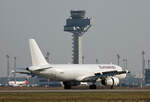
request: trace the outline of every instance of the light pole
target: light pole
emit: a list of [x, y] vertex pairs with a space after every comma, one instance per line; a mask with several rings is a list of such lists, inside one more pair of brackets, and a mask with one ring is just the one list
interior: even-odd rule
[[124, 59], [123, 60], [124, 68], [127, 69], [128, 69], [127, 65], [128, 67], [127, 59], [128, 58]]
[[45, 57], [48, 63], [50, 62], [50, 60], [49, 55], [50, 57], [50, 52], [47, 52], [46, 55], [46, 57]]
[[[47, 52], [46, 55], [46, 57], [45, 57], [48, 63], [50, 63], [50, 57], [49, 59], [50, 53], [51, 52]], [[47, 82], [49, 88], [50, 79], [48, 77]]]
[[16, 57], [14, 57], [14, 73], [15, 71], [14, 76], [14, 80], [16, 84]]
[[120, 56], [121, 55], [117, 54], [117, 61], [118, 67], [120, 64]]
[[96, 64], [100, 63], [99, 62], [98, 58], [97, 60], [96, 58]]
[[145, 59], [144, 54], [145, 56], [145, 51], [142, 51], [142, 78], [141, 87], [143, 87], [144, 83], [144, 78], [145, 74], [144, 76], [145, 64]]
[[85, 62], [85, 58], [86, 57], [82, 56], [82, 64], [86, 63]]
[[8, 77], [7, 84], [9, 85], [10, 78], [10, 74], [9, 71], [10, 73], [9, 69], [10, 71], [9, 64], [9, 55], [6, 55], [7, 63], [7, 79]]

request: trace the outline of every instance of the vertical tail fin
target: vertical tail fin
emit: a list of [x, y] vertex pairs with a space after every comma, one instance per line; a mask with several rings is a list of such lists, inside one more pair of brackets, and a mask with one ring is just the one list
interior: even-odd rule
[[48, 64], [40, 49], [39, 47], [34, 39], [29, 39], [30, 51], [32, 60], [32, 64], [33, 66], [44, 65]]

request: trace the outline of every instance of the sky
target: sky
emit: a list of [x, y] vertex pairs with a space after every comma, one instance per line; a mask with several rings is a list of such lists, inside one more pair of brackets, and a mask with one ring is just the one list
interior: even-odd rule
[[37, 41], [44, 55], [49, 51], [52, 63], [61, 64], [70, 63], [72, 60], [72, 38], [71, 33], [65, 32], [63, 31], [66, 20], [70, 15], [70, 10], [86, 10], [86, 16], [92, 18], [93, 24], [89, 31], [83, 35], [83, 54], [85, 57], [85, 63], [94, 64], [96, 59], [99, 59], [99, 63], [104, 64], [108, 63], [112, 63], [117, 64], [117, 59], [116, 54], [120, 54], [120, 64], [123, 65], [122, 59], [127, 58], [128, 60], [128, 69], [135, 75], [141, 74], [142, 70], [142, 57], [141, 52], [144, 50], [146, 54], [145, 55], [146, 62], [150, 57], [150, 14], [149, 12], [150, 8], [149, 3], [150, 5], [150, 0], [0, 0], [0, 77], [6, 76], [6, 55], [8, 54], [10, 57], [10, 69], [13, 70], [13, 58], [17, 56], [17, 67], [26, 67], [31, 65], [31, 60], [30, 56], [29, 49], [28, 39], [33, 38]]

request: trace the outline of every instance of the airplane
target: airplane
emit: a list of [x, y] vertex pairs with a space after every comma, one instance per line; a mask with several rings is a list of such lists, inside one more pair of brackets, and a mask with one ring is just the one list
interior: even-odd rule
[[29, 72], [19, 72], [23, 74], [28, 74], [35, 75], [47, 78], [54, 81], [62, 81], [64, 86], [64, 89], [71, 89], [72, 87], [73, 86], [80, 85], [81, 82], [89, 82], [93, 83], [89, 86], [89, 89], [96, 89], [96, 83], [97, 81], [101, 81], [101, 84], [105, 86], [109, 86], [112, 88], [115, 86], [119, 85], [119, 81], [120, 79], [124, 79], [129, 71], [127, 70], [123, 70], [120, 66], [112, 64], [51, 64], [47, 62], [41, 51], [39, 47], [34, 39], [29, 39], [30, 52], [32, 61], [32, 66], [26, 68], [26, 70]]
[[29, 82], [28, 82], [27, 78], [25, 81], [10, 81], [8, 82], [9, 86], [15, 87], [20, 86], [20, 87], [25, 86], [27, 86]]

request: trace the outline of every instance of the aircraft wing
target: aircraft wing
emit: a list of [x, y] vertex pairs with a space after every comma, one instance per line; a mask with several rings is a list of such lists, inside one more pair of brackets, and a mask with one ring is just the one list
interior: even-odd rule
[[126, 70], [124, 71], [110, 71], [99, 73], [95, 73], [95, 75], [94, 76], [90, 76], [83, 79], [83, 81], [96, 81], [98, 79], [102, 79], [107, 77], [112, 76], [123, 74], [130, 73]]
[[14, 72], [13, 73], [25, 74], [31, 75], [30, 74], [32, 73], [28, 72], [18, 71]]
[[43, 71], [48, 69], [51, 68], [51, 67], [47, 68], [43, 68], [34, 70], [35, 71]]

